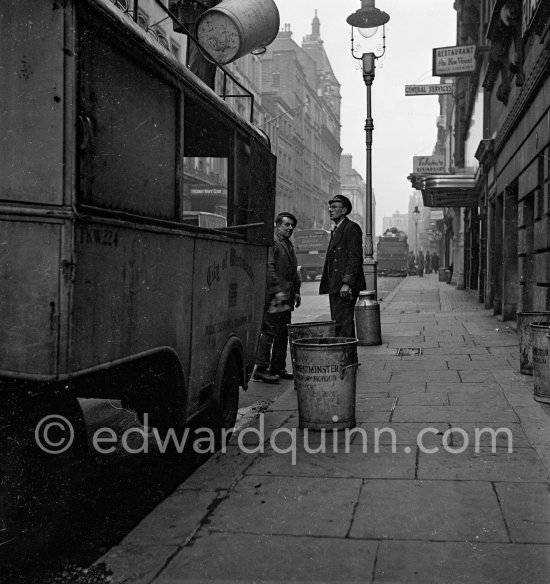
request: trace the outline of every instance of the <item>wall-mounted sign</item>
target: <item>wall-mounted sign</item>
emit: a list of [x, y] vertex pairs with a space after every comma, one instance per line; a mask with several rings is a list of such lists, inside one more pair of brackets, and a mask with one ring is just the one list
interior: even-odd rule
[[443, 156], [413, 156], [413, 173], [418, 174], [445, 174], [445, 160]]
[[437, 48], [433, 49], [433, 76], [453, 76], [470, 74], [474, 72], [476, 67], [475, 57], [476, 49], [476, 45], [462, 45], [464, 46], [447, 47]]
[[199, 188], [190, 188], [190, 194], [193, 195], [223, 195], [225, 191], [221, 188], [205, 188], [201, 187]]
[[426, 85], [405, 85], [405, 96], [430, 95], [438, 95], [453, 94], [454, 84], [430, 84]]
[[433, 241], [437, 241], [441, 240], [443, 235], [441, 231], [437, 230], [435, 230], [431, 235], [431, 237]]
[[444, 214], [443, 210], [432, 210], [430, 213], [430, 219], [435, 220], [440, 220], [444, 218]]

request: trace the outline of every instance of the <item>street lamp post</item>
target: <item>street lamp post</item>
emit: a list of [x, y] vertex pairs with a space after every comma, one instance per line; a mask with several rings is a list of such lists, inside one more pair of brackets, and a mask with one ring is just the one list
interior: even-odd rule
[[418, 208], [418, 206], [415, 206], [413, 213], [413, 218], [415, 225], [415, 258], [418, 254], [418, 224], [420, 216], [420, 212]]
[[[367, 112], [365, 124], [366, 146], [366, 186], [365, 209], [365, 253], [363, 269], [368, 290], [374, 297], [375, 302], [377, 297], [377, 264], [374, 258], [373, 229], [372, 157], [372, 139], [374, 127], [371, 110], [371, 89], [375, 75], [375, 61], [385, 53], [385, 25], [389, 20], [389, 15], [375, 7], [375, 0], [361, 0], [361, 8], [346, 18], [347, 23], [351, 25], [351, 53], [354, 58], [362, 62], [362, 71], [364, 82], [366, 86], [366, 108]], [[353, 31], [355, 27], [362, 36], [369, 38], [375, 35], [379, 26], [383, 26], [383, 46], [381, 54], [377, 55], [371, 52], [356, 56], [354, 52], [354, 42]], [[379, 312], [374, 313], [378, 322], [371, 322], [368, 327], [360, 326], [359, 315], [364, 312], [357, 313], [358, 330], [369, 328], [375, 331], [368, 334], [368, 338], [364, 343], [359, 344], [381, 344]], [[362, 303], [361, 295], [358, 301], [358, 306]]]

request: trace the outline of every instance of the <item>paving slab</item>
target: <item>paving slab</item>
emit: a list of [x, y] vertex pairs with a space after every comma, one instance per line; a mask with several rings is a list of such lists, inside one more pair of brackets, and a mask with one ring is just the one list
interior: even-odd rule
[[425, 479], [433, 477], [449, 480], [502, 481], [517, 482], [546, 482], [547, 473], [541, 461], [535, 452], [530, 448], [516, 448], [511, 452], [504, 448], [497, 448], [493, 451], [486, 447], [480, 447], [479, 452], [475, 452], [475, 448], [469, 447], [461, 452], [462, 447], [457, 447], [450, 453], [445, 448], [431, 453], [421, 451], [419, 455], [417, 475], [419, 479]]
[[[263, 456], [257, 458], [254, 464], [247, 469], [246, 475], [268, 475], [280, 477], [306, 476], [324, 478], [332, 477], [349, 478], [403, 478], [412, 479], [415, 475], [415, 451], [407, 446], [398, 448], [394, 453], [391, 446], [380, 444], [372, 443], [367, 440], [363, 442], [361, 436], [355, 435], [355, 439], [348, 449], [340, 448], [337, 453], [327, 448], [326, 452], [310, 453], [302, 441], [296, 440], [296, 446], [293, 453], [280, 453], [272, 448], [267, 448]], [[288, 442], [284, 442], [277, 448], [282, 451], [286, 450], [289, 446]], [[386, 427], [379, 424], [379, 428]]]
[[219, 451], [214, 455], [185, 481], [178, 489], [183, 491], [190, 490], [218, 491], [229, 489], [235, 481], [244, 471], [249, 466], [254, 462], [256, 453], [230, 442], [225, 451]]
[[365, 482], [359, 498], [350, 533], [351, 538], [424, 540], [437, 541], [508, 542], [509, 538], [496, 495], [490, 483], [479, 483], [464, 481], [418, 481], [370, 480]]
[[545, 543], [550, 544], [550, 491], [547, 483], [500, 483], [496, 482], [495, 488], [509, 532], [511, 541], [518, 543]]
[[550, 546], [546, 545], [527, 546], [522, 544], [431, 542], [409, 541], [387, 541], [381, 543], [378, 551], [374, 582], [388, 584], [501, 584], [541, 584], [547, 582], [550, 571]]
[[349, 530], [355, 505], [357, 501], [362, 483], [361, 479], [348, 479], [320, 477], [247, 475], [239, 482], [228, 497], [220, 503], [208, 520], [207, 528], [214, 531], [282, 535], [340, 537], [345, 537]]
[[485, 427], [481, 424], [475, 424], [462, 422], [456, 427], [452, 427], [451, 445], [456, 447], [469, 446], [477, 444], [481, 447], [516, 448], [528, 448], [532, 446], [530, 441], [524, 431], [523, 426], [519, 423], [508, 424], [502, 427], [489, 426]]
[[399, 382], [403, 382], [407, 380], [411, 382], [418, 382], [423, 381], [427, 382], [452, 383], [460, 382], [461, 380], [457, 371], [435, 371], [422, 369], [424, 370], [412, 371], [395, 371], [391, 372], [391, 381]]
[[412, 372], [420, 371], [424, 372], [428, 369], [433, 372], [438, 371], [448, 371], [449, 369], [446, 359], [434, 358], [430, 359], [428, 364], [422, 356], [417, 356], [415, 357], [404, 357], [402, 361], [398, 362], [388, 363], [388, 366], [394, 373], [399, 371]]
[[143, 544], [132, 544], [125, 541], [121, 545], [113, 547], [109, 552], [102, 557], [99, 563], [104, 563], [106, 567], [112, 574], [109, 584], [150, 584], [155, 578], [169, 563], [176, 555], [180, 548], [176, 546]]
[[378, 542], [354, 541], [329, 537], [293, 537], [276, 535], [229, 533], [210, 533], [200, 533], [191, 546], [179, 552], [170, 564], [155, 581], [155, 584], [177, 584], [181, 582], [206, 583], [223, 583], [252, 582], [259, 583], [322, 582], [344, 583], [369, 581], [374, 568]]
[[177, 546], [189, 539], [207, 514], [210, 507], [220, 495], [216, 492], [181, 489], [158, 505], [154, 512], [145, 517], [135, 529], [125, 538], [125, 544], [133, 544], [156, 546]]
[[393, 414], [392, 421], [419, 421], [428, 422], [437, 421], [441, 422], [448, 421], [456, 425], [462, 422], [477, 422], [485, 424], [511, 424], [519, 421], [517, 414], [507, 406], [500, 407], [487, 405], [483, 406], [469, 405], [407, 405], [398, 402]]
[[[443, 436], [451, 427], [449, 423], [444, 423], [436, 424], [426, 433], [426, 424], [411, 422], [390, 422], [384, 425], [371, 422], [365, 423], [361, 423], [358, 427], [366, 431], [368, 444], [393, 445], [407, 445], [412, 447], [416, 447], [419, 435], [424, 432], [422, 440], [423, 444], [431, 448], [435, 446], [440, 447], [444, 447]], [[359, 443], [359, 437], [357, 437], [353, 444]]]

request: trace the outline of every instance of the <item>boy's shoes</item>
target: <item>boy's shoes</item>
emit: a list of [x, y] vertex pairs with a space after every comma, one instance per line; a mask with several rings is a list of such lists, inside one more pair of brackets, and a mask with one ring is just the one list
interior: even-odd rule
[[290, 373], [285, 370], [281, 370], [276, 373], [276, 375], [282, 379], [291, 380], [293, 379], [293, 373]]
[[266, 383], [274, 384], [278, 384], [281, 378], [277, 375], [268, 372], [264, 370], [260, 370], [256, 369], [253, 375], [253, 379], [256, 381], [262, 381]]

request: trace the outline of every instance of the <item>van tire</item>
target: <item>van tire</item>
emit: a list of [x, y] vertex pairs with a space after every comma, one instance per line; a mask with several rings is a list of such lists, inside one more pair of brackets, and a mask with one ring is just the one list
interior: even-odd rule
[[241, 385], [239, 364], [235, 354], [231, 354], [225, 363], [222, 374], [218, 382], [214, 406], [215, 410], [215, 418], [219, 428], [230, 429], [234, 427], [237, 418], [239, 399], [239, 390]]

